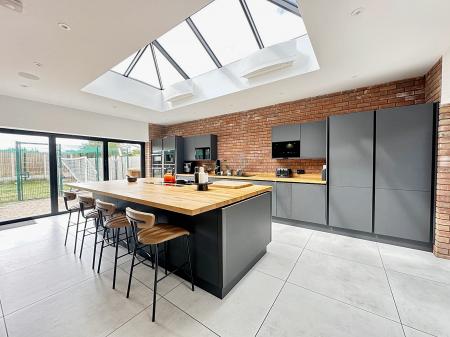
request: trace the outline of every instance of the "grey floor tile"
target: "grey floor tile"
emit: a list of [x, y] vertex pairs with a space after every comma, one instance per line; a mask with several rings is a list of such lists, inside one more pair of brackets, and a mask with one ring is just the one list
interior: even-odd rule
[[329, 233], [321, 232], [314, 232], [306, 247], [306, 249], [332, 255], [350, 260], [375, 266], [382, 267], [382, 264], [377, 245], [375, 242]]
[[432, 253], [413, 249], [384, 244], [379, 244], [380, 251], [385, 267], [389, 269], [441, 282], [450, 283], [450, 260], [441, 259], [436, 257]]
[[[3, 275], [0, 279], [0, 297], [2, 301], [3, 310], [5, 315], [67, 288], [90, 278], [97, 277], [97, 272], [91, 269], [92, 250], [86, 249], [86, 255], [81, 259], [72, 254], [67, 254], [60, 257], [37, 264], [12, 272]], [[106, 260], [102, 262], [105, 270], [109, 269], [113, 267], [112, 263]]]
[[399, 311], [402, 322], [406, 325], [417, 329], [424, 332], [439, 336], [450, 336], [450, 286], [446, 284], [436, 282], [413, 276], [392, 271], [388, 271], [388, 275], [393, 292]]
[[0, 337], [7, 337], [6, 327], [5, 326], [3, 318], [0, 318]]
[[398, 337], [404, 336], [401, 325], [392, 321], [317, 294], [292, 284], [287, 283], [276, 301], [257, 336], [310, 337]]
[[[148, 287], [153, 290], [154, 278], [154, 269], [145, 265], [141, 264], [134, 268], [133, 273], [133, 277], [143, 283]], [[177, 286], [182, 282], [181, 278], [175, 275], [169, 275], [168, 277], [158, 283], [157, 288], [157, 293], [161, 295], [165, 295]], [[120, 268], [124, 271], [129, 274], [130, 270], [131, 261], [121, 264]], [[158, 279], [164, 276], [164, 269], [159, 267], [158, 272]]]
[[272, 226], [272, 241], [292, 245], [301, 248], [305, 246], [313, 231], [308, 229], [287, 225], [277, 223], [273, 221]]
[[297, 260], [301, 253], [302, 249], [298, 247], [273, 241], [267, 246], [267, 251], [265, 255], [258, 261], [254, 268], [258, 270], [268, 274], [285, 280], [288, 276], [295, 264]]
[[235, 336], [239, 337], [248, 336], [254, 336], [270, 308], [283, 284], [283, 281], [254, 270], [252, 270], [240, 281], [224, 299], [220, 299], [198, 288], [193, 293], [189, 286], [182, 284], [165, 296], [165, 298], [211, 329], [222, 337]]
[[156, 322], [151, 322], [152, 314], [152, 307], [145, 310], [115, 331], [107, 337], [140, 337], [144, 336], [161, 337], [218, 337], [214, 333], [166, 300], [162, 298], [157, 302], [156, 311]]
[[305, 250], [299, 260], [291, 274], [288, 281], [314, 291], [393, 320], [399, 321], [399, 318], [384, 269], [347, 260], [311, 251]]
[[130, 299], [125, 298], [128, 275], [119, 269], [117, 276], [118, 286], [116, 290], [111, 290], [112, 276], [112, 271], [108, 271], [99, 277], [88, 280], [66, 291], [57, 294], [13, 314], [6, 316], [6, 323], [11, 337], [62, 337], [76, 337], [105, 336], [118, 328], [150, 305], [152, 300], [152, 291], [138, 282], [133, 283]]
[[406, 337], [432, 337], [432, 335], [428, 334], [425, 333], [409, 327], [405, 326], [403, 326], [405, 334]]

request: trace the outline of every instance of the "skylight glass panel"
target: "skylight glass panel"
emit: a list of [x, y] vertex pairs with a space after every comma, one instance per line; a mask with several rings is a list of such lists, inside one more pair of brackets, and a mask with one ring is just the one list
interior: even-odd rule
[[183, 22], [159, 38], [157, 40], [169, 54], [177, 63], [191, 78], [217, 68], [214, 63], [191, 29], [185, 21]]
[[145, 50], [130, 73], [129, 77], [143, 82], [151, 85], [155, 87], [160, 88], [159, 82], [151, 50], [150, 46], [146, 46]]
[[162, 54], [157, 48], [154, 48], [155, 53], [159, 71], [164, 89], [173, 84], [185, 80], [181, 75], [172, 65]]
[[111, 69], [112, 70], [122, 75], [124, 75], [125, 71], [126, 71], [133, 60], [137, 52], [134, 53], [124, 60]]
[[259, 49], [250, 27], [244, 13], [238, 0], [216, 0], [192, 16], [191, 18], [221, 63], [225, 65], [243, 58], [255, 51]]
[[296, 38], [307, 33], [304, 23], [302, 18], [266, 0], [246, 0], [254, 21], [265, 47]]

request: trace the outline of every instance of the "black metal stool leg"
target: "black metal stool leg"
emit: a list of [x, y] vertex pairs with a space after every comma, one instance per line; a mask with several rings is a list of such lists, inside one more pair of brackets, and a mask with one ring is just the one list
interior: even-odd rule
[[131, 266], [130, 271], [128, 284], [127, 293], [126, 297], [129, 298], [130, 291], [132, 279], [132, 277], [134, 266], [135, 259], [136, 255], [136, 250], [137, 244], [136, 242], [135, 246], [131, 263]]
[[74, 255], [76, 252], [77, 244], [78, 234], [79, 226], [80, 214], [80, 210], [78, 210], [77, 222], [76, 227], [75, 239], [74, 250]]
[[65, 241], [64, 245], [66, 246], [67, 242], [68, 235], [70, 224], [71, 219], [72, 211], [69, 211], [69, 217], [66, 230]]
[[167, 242], [168, 241], [164, 242], [164, 260], [165, 270], [165, 274], [166, 276], [168, 272], [167, 269]]
[[98, 274], [100, 271], [100, 269], [102, 260], [102, 256], [104, 248], [104, 243], [106, 239], [105, 236], [107, 232], [107, 228], [105, 228], [103, 232], [102, 242], [101, 247], [99, 258], [99, 260], [97, 272]]
[[125, 230], [126, 240], [128, 253], [131, 253], [130, 246], [129, 237], [127, 227], [125, 227]]
[[191, 287], [192, 291], [194, 291], [194, 284], [192, 268], [191, 260], [190, 249], [190, 235], [189, 235], [187, 236], [186, 236], [187, 254], [189, 267], [190, 269]]
[[116, 243], [115, 250], [115, 254], [114, 267], [113, 284], [112, 289], [115, 289], [116, 277], [117, 268], [118, 252], [119, 244], [120, 228], [117, 228], [115, 232], [116, 232], [116, 238], [115, 245]]
[[93, 271], [95, 267], [96, 253], [97, 242], [98, 234], [98, 228], [100, 219], [96, 219], [95, 222], [95, 231], [94, 248], [93, 257], [92, 266]]
[[86, 229], [88, 220], [86, 217], [85, 222], [84, 228], [83, 230], [83, 234], [80, 250], [79, 258], [81, 258], [83, 249], [85, 236], [86, 234]]
[[158, 246], [156, 243], [155, 248], [155, 259], [154, 280], [153, 295], [152, 322], [155, 322], [155, 318], [156, 302], [157, 287], [158, 267]]

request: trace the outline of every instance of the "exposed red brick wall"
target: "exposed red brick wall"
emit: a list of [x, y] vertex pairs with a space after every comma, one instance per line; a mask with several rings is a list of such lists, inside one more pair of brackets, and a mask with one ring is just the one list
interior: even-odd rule
[[440, 59], [427, 73], [425, 76], [425, 100], [427, 103], [436, 102], [440, 102], [441, 96], [442, 71], [442, 59]]
[[146, 177], [150, 177], [151, 175], [151, 142], [146, 142], [145, 145], [145, 175]]
[[324, 119], [331, 115], [343, 114], [351, 112], [364, 111], [397, 106], [425, 103], [425, 76], [414, 78], [367, 87], [284, 103], [266, 107], [184, 123], [169, 126], [163, 129], [163, 135], [174, 135], [187, 136], [212, 133], [218, 135], [218, 159], [227, 160], [232, 170], [240, 167], [240, 158], [243, 157], [246, 163], [244, 169], [249, 172], [273, 172], [277, 167], [302, 168], [309, 172], [317, 172], [321, 170], [324, 160], [275, 160], [271, 158], [271, 126], [300, 123]]

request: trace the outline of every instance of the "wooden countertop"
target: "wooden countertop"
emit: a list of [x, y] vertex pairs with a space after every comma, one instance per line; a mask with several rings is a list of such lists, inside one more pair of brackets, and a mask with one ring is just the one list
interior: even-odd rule
[[134, 183], [129, 183], [125, 180], [83, 183], [77, 183], [65, 184], [68, 186], [74, 188], [91, 192], [102, 195], [166, 210], [192, 216], [229, 205], [249, 198], [272, 190], [273, 189], [269, 186], [251, 185], [253, 186], [237, 189], [214, 188], [214, 184], [210, 185], [208, 191], [196, 191], [197, 186], [191, 185], [174, 186], [154, 184], [154, 178], [143, 178]]
[[[268, 174], [267, 175], [263, 174], [257, 174], [250, 176], [246, 177], [238, 176], [222, 176], [210, 175], [209, 177], [217, 179], [229, 179], [246, 180], [265, 181], [282, 182], [301, 183], [316, 184], [320, 184], [325, 185], [326, 181], [321, 181], [321, 174], [307, 174], [297, 175], [293, 177], [287, 178], [283, 178]], [[177, 176], [193, 176], [193, 174], [177, 174]]]

